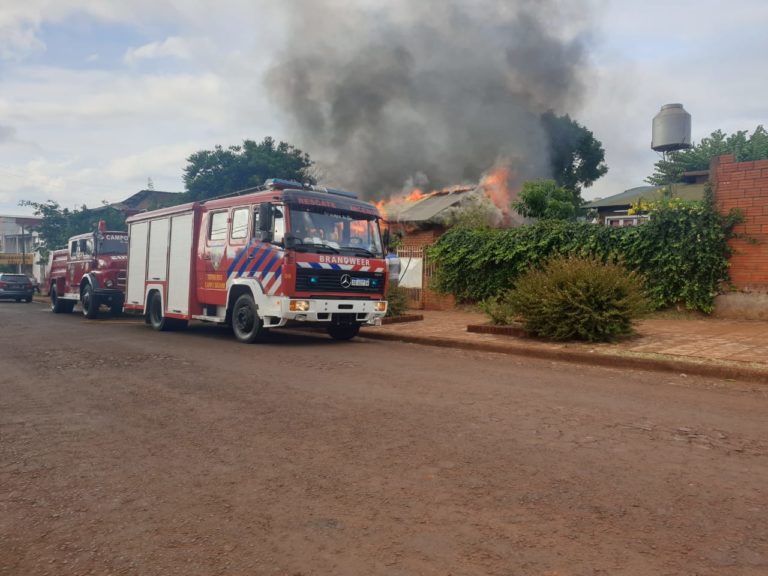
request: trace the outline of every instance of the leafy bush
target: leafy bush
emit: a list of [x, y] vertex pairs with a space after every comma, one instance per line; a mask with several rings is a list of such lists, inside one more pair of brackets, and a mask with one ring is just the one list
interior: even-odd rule
[[531, 267], [539, 267], [548, 259], [558, 256], [593, 257], [604, 262], [620, 263], [644, 276], [647, 293], [655, 309], [682, 303], [688, 309], [710, 313], [720, 284], [728, 280], [729, 238], [733, 237], [733, 227], [739, 220], [735, 212], [727, 217], [721, 216], [710, 202], [673, 201], [660, 204], [651, 211], [649, 222], [638, 227], [616, 228], [584, 223], [551, 220], [511, 229], [476, 229], [461, 227], [450, 229], [429, 251], [437, 269], [432, 284], [439, 291], [453, 293], [459, 302], [479, 302], [499, 294], [514, 285], [515, 281]]
[[500, 300], [500, 307], [521, 318], [525, 330], [534, 335], [556, 340], [610, 341], [618, 337], [632, 333], [632, 321], [649, 310], [648, 302], [642, 292], [642, 278], [619, 265], [603, 262], [594, 258], [567, 258], [559, 257], [550, 261], [541, 269], [532, 269], [520, 278], [513, 289], [505, 293]]
[[508, 297], [509, 291], [487, 298], [478, 304], [479, 308], [490, 318], [492, 323], [498, 325], [509, 325], [519, 318], [516, 313], [512, 308], [509, 302]]
[[387, 297], [388, 305], [386, 314], [385, 315], [386, 317], [403, 315], [408, 309], [408, 303], [406, 294], [404, 289], [393, 283], [390, 283], [387, 293]]

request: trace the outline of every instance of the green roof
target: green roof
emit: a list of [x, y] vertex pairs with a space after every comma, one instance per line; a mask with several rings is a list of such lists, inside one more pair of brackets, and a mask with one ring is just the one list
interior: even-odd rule
[[[619, 194], [590, 202], [584, 205], [585, 208], [628, 207], [636, 203], [641, 198], [646, 201], [651, 201], [659, 199], [663, 196], [662, 187], [648, 186], [642, 186], [629, 189]], [[706, 183], [691, 184], [677, 183], [673, 185], [671, 197], [686, 200], [703, 200]]]

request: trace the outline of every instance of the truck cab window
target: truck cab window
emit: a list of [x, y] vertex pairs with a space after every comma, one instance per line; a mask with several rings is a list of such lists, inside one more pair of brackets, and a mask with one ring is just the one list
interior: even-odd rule
[[274, 214], [274, 231], [273, 242], [276, 244], [282, 245], [284, 240], [285, 232], [285, 219], [283, 213], [281, 209], [276, 207]]
[[77, 255], [78, 246], [78, 242], [76, 241], [72, 241], [70, 245], [70, 257], [73, 258]]
[[255, 205], [253, 212], [253, 216], [252, 237], [255, 238], [259, 238], [259, 205]]
[[210, 216], [209, 240], [225, 240], [227, 235], [227, 219], [228, 213], [224, 211], [212, 213]]
[[93, 256], [93, 239], [85, 239], [80, 241], [80, 256]]
[[231, 238], [234, 239], [242, 239], [246, 238], [248, 231], [249, 208], [238, 208], [233, 211]]

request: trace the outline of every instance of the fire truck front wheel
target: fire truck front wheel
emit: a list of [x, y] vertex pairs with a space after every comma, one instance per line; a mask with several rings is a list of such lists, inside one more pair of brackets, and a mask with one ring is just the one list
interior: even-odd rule
[[100, 305], [99, 299], [94, 293], [92, 286], [90, 284], [86, 284], [83, 289], [81, 295], [81, 304], [83, 315], [89, 319], [97, 318]]
[[359, 333], [360, 325], [355, 323], [348, 324], [331, 324], [327, 329], [328, 333], [333, 339], [343, 341], [352, 339]]
[[258, 309], [251, 294], [243, 294], [238, 297], [232, 310], [231, 321], [233, 333], [239, 342], [248, 343], [252, 343], [256, 341], [263, 332], [263, 322], [258, 313]]

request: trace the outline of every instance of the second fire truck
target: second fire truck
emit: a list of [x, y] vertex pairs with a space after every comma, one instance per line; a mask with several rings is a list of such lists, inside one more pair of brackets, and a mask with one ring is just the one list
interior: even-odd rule
[[184, 327], [192, 319], [231, 325], [237, 340], [248, 343], [255, 341], [266, 329], [298, 323], [325, 327], [332, 338], [346, 341], [357, 335], [361, 325], [379, 325], [386, 311], [387, 268], [377, 209], [348, 192], [274, 179], [257, 189], [247, 190], [236, 195], [147, 212], [129, 218], [129, 249], [125, 310], [143, 313], [147, 322], [158, 331]]

